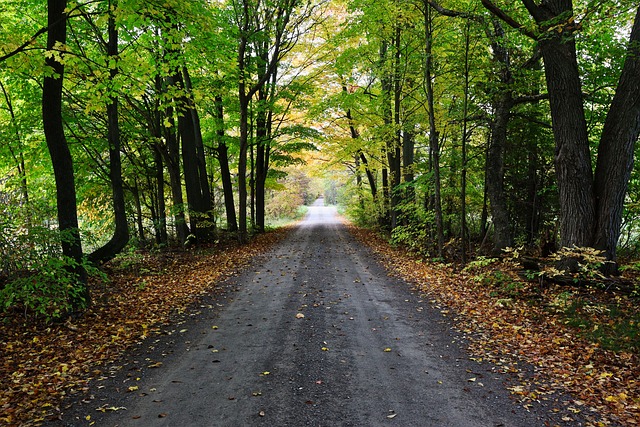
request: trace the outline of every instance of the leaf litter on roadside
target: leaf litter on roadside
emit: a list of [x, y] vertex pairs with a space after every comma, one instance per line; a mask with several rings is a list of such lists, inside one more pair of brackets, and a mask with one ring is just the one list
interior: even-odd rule
[[[80, 318], [57, 324], [34, 324], [21, 317], [7, 318], [0, 325], [0, 425], [13, 426], [41, 425], [44, 421], [58, 418], [64, 410], [63, 399], [87, 392], [89, 380], [100, 381], [112, 375], [108, 367], [127, 349], [152, 335], [161, 334], [173, 315], [182, 313], [202, 296], [218, 292], [217, 283], [234, 274], [255, 256], [264, 252], [288, 233], [288, 229], [284, 228], [257, 237], [252, 243], [242, 246], [231, 243], [225, 247], [141, 255], [139, 264], [132, 266], [111, 266], [109, 284], [92, 284], [93, 306]], [[101, 411], [124, 409], [107, 405], [97, 409]], [[161, 368], [161, 361], [149, 361], [149, 367]], [[179, 333], [187, 332], [180, 328]]]

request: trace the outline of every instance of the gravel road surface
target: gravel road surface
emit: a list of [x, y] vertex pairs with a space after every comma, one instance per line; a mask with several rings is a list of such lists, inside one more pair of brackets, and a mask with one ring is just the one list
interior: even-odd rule
[[[538, 406], [528, 411], [512, 401], [503, 383], [509, 378], [494, 372], [492, 365], [470, 361], [447, 320], [425, 297], [411, 291], [410, 285], [388, 276], [367, 250], [350, 236], [333, 209], [317, 202], [291, 235], [267, 254], [257, 258], [245, 272], [224, 284], [229, 290], [217, 302], [194, 309], [194, 313], [168, 329], [165, 335], [150, 339], [124, 362], [125, 367], [111, 380], [98, 385], [93, 400], [76, 410], [64, 425], [88, 425], [84, 413], [99, 426], [533, 426], [554, 425], [546, 408]], [[112, 408], [103, 414], [94, 410], [99, 406]]]

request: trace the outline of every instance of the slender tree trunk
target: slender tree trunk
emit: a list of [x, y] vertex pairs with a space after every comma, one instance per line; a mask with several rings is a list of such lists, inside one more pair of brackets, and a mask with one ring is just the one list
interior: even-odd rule
[[166, 151], [164, 152], [165, 160], [169, 174], [173, 205], [172, 209], [174, 213], [174, 224], [176, 232], [176, 236], [180, 244], [184, 244], [189, 234], [189, 229], [186, 221], [182, 191], [182, 186], [180, 160], [180, 151], [175, 129], [175, 125], [173, 117], [173, 108], [169, 106], [166, 110], [166, 118], [171, 126], [165, 128]]
[[[191, 233], [195, 236], [197, 241], [204, 241], [207, 237], [207, 233], [204, 227], [199, 224], [203, 221], [207, 211], [206, 204], [203, 193], [205, 192], [210, 195], [207, 182], [207, 190], [204, 192], [201, 186], [200, 169], [198, 162], [197, 143], [197, 134], [192, 116], [192, 110], [195, 108], [191, 105], [188, 94], [178, 97], [178, 128], [180, 135], [184, 177], [189, 213], [189, 221]], [[185, 86], [181, 73], [177, 73], [174, 77], [174, 85], [181, 87]]]
[[[107, 112], [109, 155], [110, 162], [109, 167], [115, 222], [115, 230], [113, 236], [107, 243], [90, 254], [87, 258], [94, 263], [102, 263], [113, 259], [127, 244], [129, 240], [129, 231], [126, 213], [125, 198], [122, 175], [120, 131], [118, 114], [119, 100], [117, 96], [112, 96], [107, 107]], [[118, 50], [118, 34], [114, 14], [117, 4], [117, 0], [110, 0], [109, 8], [108, 33], [109, 37], [107, 45], [108, 62], [116, 62], [110, 70], [110, 82], [114, 81], [118, 74], [117, 64]]]
[[260, 232], [264, 231], [265, 223], [265, 187], [267, 175], [266, 164], [266, 150], [269, 143], [267, 136], [268, 135], [267, 110], [266, 112], [267, 95], [265, 89], [258, 90], [258, 98], [256, 116], [256, 147], [255, 170], [255, 223], [256, 229]]
[[470, 75], [470, 64], [469, 60], [470, 44], [470, 23], [467, 22], [465, 28], [464, 75], [464, 88], [463, 111], [463, 124], [461, 140], [461, 153], [462, 157], [461, 174], [461, 197], [460, 202], [461, 206], [460, 213], [460, 218], [462, 251], [462, 264], [465, 265], [467, 261], [467, 252], [469, 245], [469, 236], [467, 224], [467, 207], [466, 203], [467, 189], [467, 160], [468, 122], [469, 83]]
[[491, 136], [486, 156], [487, 166], [487, 192], [490, 200], [491, 214], [494, 228], [493, 243], [494, 254], [501, 254], [502, 250], [513, 245], [511, 226], [504, 187], [504, 156], [507, 143], [507, 129], [513, 103], [512, 94], [508, 91], [497, 96], [493, 103], [494, 109], [494, 115], [491, 125]]
[[221, 178], [223, 187], [223, 192], [228, 232], [236, 232], [238, 228], [236, 217], [233, 189], [233, 185], [230, 170], [229, 163], [228, 148], [225, 141], [224, 114], [222, 98], [218, 95], [215, 99], [216, 117], [217, 127], [216, 131], [217, 141], [217, 154], [220, 167]]
[[511, 229], [511, 223], [507, 206], [507, 199], [504, 188], [504, 176], [505, 172], [504, 159], [507, 144], [508, 126], [514, 104], [511, 87], [513, 82], [510, 66], [510, 57], [509, 52], [505, 45], [504, 31], [499, 22], [494, 19], [494, 36], [492, 44], [493, 58], [500, 68], [499, 73], [500, 88], [492, 101], [493, 107], [493, 119], [490, 125], [491, 135], [486, 157], [487, 165], [487, 193], [489, 197], [494, 231], [493, 238], [493, 247], [494, 255], [502, 254], [502, 250], [513, 245], [513, 239]]
[[247, 92], [246, 49], [247, 51], [249, 24], [249, 5], [247, 0], [242, 0], [242, 7], [240, 29], [240, 39], [238, 49], [238, 71], [239, 75], [238, 90], [239, 109], [240, 117], [239, 125], [240, 129], [239, 142], [238, 174], [239, 218], [238, 241], [241, 243], [246, 243], [248, 238], [247, 227], [247, 180], [246, 174], [247, 170], [248, 130], [248, 120], [249, 104], [252, 94]]
[[[62, 253], [76, 262], [73, 272], [78, 276], [78, 285], [81, 291], [78, 298], [70, 301], [75, 311], [90, 302], [86, 271], [82, 266], [83, 254], [79, 230], [73, 161], [64, 132], [62, 113], [62, 94], [64, 75], [64, 65], [56, 60], [53, 55], [48, 55], [45, 60], [46, 65], [51, 68], [54, 74], [44, 78], [43, 86], [42, 113], [45, 138], [52, 162], [56, 185], [58, 225], [62, 235]], [[47, 48], [50, 52], [55, 49], [57, 44], [66, 44], [66, 32], [67, 16], [65, 12], [67, 4], [66, 0], [48, 0], [48, 25]]]
[[29, 208], [29, 195], [24, 156], [24, 147], [13, 107], [13, 104], [4, 84], [0, 80], [0, 87], [4, 96], [10, 116], [11, 121], [10, 122], [16, 137], [16, 141], [20, 147], [17, 156], [9, 143], [8, 146], [17, 168], [20, 179], [20, 188], [23, 200], [22, 203], [25, 209], [28, 226], [31, 222], [31, 214]]
[[434, 105], [433, 74], [434, 74], [432, 45], [433, 41], [432, 19], [432, 9], [427, 0], [424, 1], [425, 13], [425, 80], [428, 106], [429, 128], [429, 145], [430, 155], [432, 159], [434, 190], [434, 208], [436, 228], [437, 252], [438, 258], [443, 258], [444, 239], [443, 220], [441, 196], [440, 157], [439, 135], [437, 130], [436, 123]]
[[202, 133], [199, 114], [194, 101], [192, 85], [190, 75], [187, 68], [183, 66], [182, 71], [184, 79], [185, 88], [188, 94], [187, 100], [188, 104], [188, 110], [190, 114], [195, 135], [195, 145], [197, 165], [198, 171], [199, 185], [202, 195], [202, 204], [203, 214], [207, 217], [212, 208], [212, 201], [211, 190], [209, 184], [207, 169], [206, 158]]
[[[363, 151], [360, 148], [356, 154], [356, 158], [361, 162], [364, 167], [367, 178], [374, 203], [376, 202], [377, 196], [377, 187], [375, 177], [369, 165], [369, 163]], [[356, 140], [360, 138], [360, 135], [358, 131], [355, 126], [352, 115], [351, 110], [347, 109], [346, 113], [346, 117], [348, 121], [349, 125], [350, 133], [352, 139]], [[347, 93], [347, 89], [344, 85], [342, 89], [344, 93]]]
[[140, 191], [138, 182], [136, 177], [134, 180], [133, 196], [136, 210], [136, 222], [138, 233], [139, 245], [144, 245], [146, 239], [144, 230], [143, 219], [142, 206], [140, 198]]
[[158, 244], [165, 244], [168, 242], [166, 214], [165, 189], [164, 172], [164, 165], [162, 155], [162, 149], [157, 142], [153, 147], [155, 170], [155, 184], [157, 204], [157, 217], [154, 222], [154, 226], [156, 231], [156, 240]]

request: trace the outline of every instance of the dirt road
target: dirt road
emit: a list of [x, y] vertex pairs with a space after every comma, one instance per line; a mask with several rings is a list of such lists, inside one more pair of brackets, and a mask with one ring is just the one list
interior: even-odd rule
[[[200, 310], [131, 357], [119, 380], [101, 389], [86, 411], [99, 426], [443, 426], [542, 426], [549, 413], [542, 407], [529, 412], [512, 402], [503, 384], [506, 378], [493, 372], [491, 365], [473, 362], [461, 351], [448, 322], [425, 298], [411, 292], [409, 285], [388, 276], [367, 251], [351, 237], [336, 216], [335, 209], [316, 204], [293, 234], [269, 253], [256, 260], [246, 272], [226, 284], [230, 289], [224, 302]], [[79, 417], [66, 425], [88, 425], [87, 421]], [[94, 410], [98, 405], [110, 408], [105, 415]]]

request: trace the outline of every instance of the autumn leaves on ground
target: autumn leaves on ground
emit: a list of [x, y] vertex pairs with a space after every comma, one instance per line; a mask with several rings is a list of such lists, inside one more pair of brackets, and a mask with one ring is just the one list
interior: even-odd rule
[[[374, 249], [385, 262], [390, 274], [400, 275], [424, 292], [427, 298], [443, 312], [470, 341], [470, 358], [489, 360], [507, 371], [520, 372], [522, 383], [511, 388], [514, 398], [535, 406], [537, 400], [553, 399], [553, 392], [560, 391], [568, 392], [575, 398], [560, 409], [583, 414], [596, 425], [638, 425], [640, 418], [640, 376], [637, 341], [621, 345], [617, 352], [604, 349], [601, 340], [596, 343], [586, 339], [585, 324], [592, 334], [613, 324], [612, 309], [638, 318], [638, 311], [630, 302], [611, 293], [528, 281], [518, 277], [514, 269], [497, 261], [479, 262], [458, 273], [451, 267], [423, 262], [400, 249], [393, 248], [372, 232], [351, 227], [351, 232]], [[109, 266], [110, 282], [93, 285], [94, 305], [83, 317], [52, 325], [24, 326], [19, 315], [1, 325], [0, 382], [0, 423], [11, 425], [35, 425], [58, 417], [70, 400], [78, 400], [87, 389], [89, 380], [109, 376], [108, 368], [128, 348], [159, 331], [161, 325], [170, 322], [206, 293], [215, 293], [219, 282], [245, 266], [254, 255], [263, 252], [286, 235], [288, 228], [258, 237], [251, 245], [240, 247], [230, 243], [223, 248], [127, 256]], [[576, 323], [579, 311], [584, 315], [582, 329]], [[573, 318], [566, 315], [570, 306], [576, 306]]]

